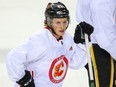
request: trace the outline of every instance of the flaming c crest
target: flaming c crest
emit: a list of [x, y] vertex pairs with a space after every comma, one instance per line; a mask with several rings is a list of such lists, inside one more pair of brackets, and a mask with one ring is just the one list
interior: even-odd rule
[[62, 55], [58, 57], [53, 60], [50, 67], [49, 71], [49, 75], [50, 81], [56, 84], [62, 82], [64, 79], [66, 75], [68, 67], [68, 62], [67, 58], [63, 55]]
[[55, 68], [54, 77], [61, 76], [64, 71], [65, 70], [61, 70], [62, 67], [64, 67], [64, 63], [61, 61], [60, 63], [55, 66]]

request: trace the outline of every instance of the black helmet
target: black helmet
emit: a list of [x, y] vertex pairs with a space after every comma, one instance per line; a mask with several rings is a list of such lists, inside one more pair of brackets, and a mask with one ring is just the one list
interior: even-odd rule
[[45, 15], [46, 19], [47, 17], [54, 18], [61, 18], [68, 17], [69, 19], [69, 12], [65, 5], [63, 3], [59, 2], [55, 3], [50, 3], [48, 4], [46, 9], [45, 11]]

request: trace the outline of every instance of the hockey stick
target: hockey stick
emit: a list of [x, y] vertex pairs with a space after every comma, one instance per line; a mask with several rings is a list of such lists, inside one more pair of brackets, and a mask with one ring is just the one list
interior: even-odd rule
[[88, 36], [85, 32], [84, 37], [85, 35], [85, 42], [87, 54], [88, 63], [88, 67], [90, 76], [90, 87], [95, 87], [94, 78], [93, 74], [92, 65], [90, 53], [90, 51], [89, 47], [90, 49]]

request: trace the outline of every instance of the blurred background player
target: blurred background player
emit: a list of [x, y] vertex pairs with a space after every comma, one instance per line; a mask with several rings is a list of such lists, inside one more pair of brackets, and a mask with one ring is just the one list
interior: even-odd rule
[[[116, 22], [116, 0], [77, 0], [77, 4], [76, 17], [77, 22], [85, 21], [86, 22], [90, 24], [94, 27], [94, 31], [92, 35], [91, 36], [91, 40], [93, 44], [93, 51], [91, 48], [91, 52], [95, 55], [93, 57], [92, 55], [93, 63], [93, 68], [95, 76], [96, 86], [97, 87], [116, 87], [116, 73], [113, 72], [116, 72], [116, 62], [115, 64], [116, 56]], [[114, 65], [113, 63], [114, 61]]]

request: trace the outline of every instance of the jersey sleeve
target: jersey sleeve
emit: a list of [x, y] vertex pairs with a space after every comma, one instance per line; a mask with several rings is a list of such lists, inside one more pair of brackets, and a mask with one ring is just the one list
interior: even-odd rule
[[74, 41], [71, 35], [67, 34], [67, 36], [66, 40], [68, 41], [67, 44], [67, 57], [69, 61], [69, 68], [78, 69], [84, 67], [87, 63], [86, 50], [86, 49], [85, 45], [84, 45], [80, 43], [78, 44], [74, 43]]
[[31, 36], [33, 37], [29, 38], [29, 40], [13, 49], [8, 53], [6, 60], [6, 64], [9, 77], [14, 81], [17, 81], [23, 77], [25, 73], [24, 70], [28, 69], [27, 68], [27, 62], [31, 62], [37, 59], [36, 58], [40, 59], [38, 58], [41, 58], [38, 56], [42, 55], [45, 49], [43, 46], [45, 42], [41, 37]]
[[75, 44], [73, 48], [73, 50], [70, 55], [70, 62], [69, 67], [75, 69], [79, 69], [83, 67], [87, 64], [86, 51], [85, 46], [81, 44]]
[[97, 42], [101, 48], [105, 49], [105, 50], [111, 54], [114, 59], [116, 59], [116, 52], [115, 54], [116, 50], [116, 1], [114, 0], [92, 0], [90, 7], [91, 5], [91, 17], [94, 27], [94, 32]]

